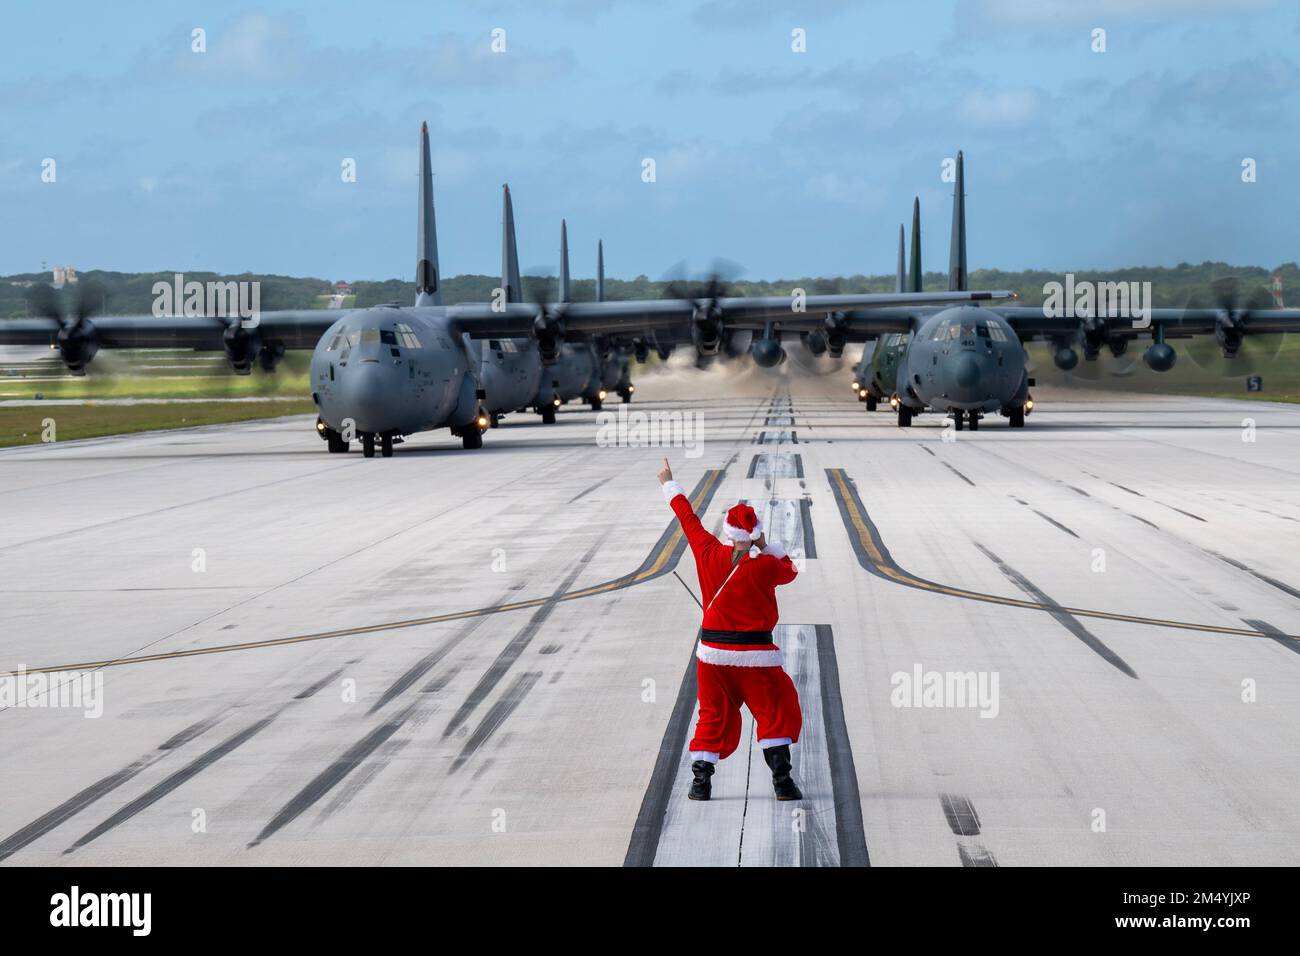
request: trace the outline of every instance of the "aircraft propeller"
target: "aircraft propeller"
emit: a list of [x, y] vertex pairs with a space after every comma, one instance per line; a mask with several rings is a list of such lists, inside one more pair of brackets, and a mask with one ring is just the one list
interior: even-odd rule
[[70, 296], [66, 286], [62, 295], [49, 285], [44, 284], [33, 286], [28, 298], [33, 314], [58, 323], [56, 345], [67, 368], [73, 375], [84, 375], [87, 366], [98, 351], [98, 338], [90, 317], [103, 306], [103, 293], [99, 286], [89, 281], [76, 282]]
[[1260, 285], [1246, 290], [1240, 277], [1230, 276], [1212, 280], [1209, 296], [1192, 295], [1184, 309], [1213, 308], [1218, 311], [1214, 338], [1204, 337], [1191, 339], [1183, 349], [1189, 360], [1200, 368], [1220, 377], [1233, 378], [1256, 374], [1279, 355], [1285, 333], [1253, 335], [1245, 333], [1251, 311], [1271, 308], [1272, 304], [1268, 291]]
[[[692, 281], [681, 278], [670, 279], [664, 290], [664, 298], [683, 300], [691, 303], [693, 307], [691, 326], [692, 339], [700, 356], [713, 356], [722, 351], [731, 359], [740, 355], [730, 347], [722, 319], [722, 312], [718, 302], [730, 295], [729, 282], [723, 274], [737, 275], [740, 270], [735, 264], [715, 259], [711, 272], [701, 281]], [[679, 276], [684, 272], [682, 263], [671, 272]]]

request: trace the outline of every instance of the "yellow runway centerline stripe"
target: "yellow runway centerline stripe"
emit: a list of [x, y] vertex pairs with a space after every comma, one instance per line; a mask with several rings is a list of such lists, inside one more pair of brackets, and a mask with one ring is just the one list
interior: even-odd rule
[[[645, 582], [664, 573], [683, 538], [680, 527], [674, 518], [672, 529], [649, 562], [636, 572], [592, 586], [565, 593], [557, 597], [534, 598], [500, 605], [403, 620], [241, 643], [194, 648], [96, 661], [25, 668], [21, 673], [32, 674], [94, 669], [290, 645], [345, 637], [365, 635], [538, 607], [551, 601], [567, 601], [598, 595]], [[696, 512], [707, 502], [723, 476], [725, 469], [714, 469], [707, 472], [691, 500]], [[20, 671], [0, 671], [0, 676], [13, 675]]]
[[856, 536], [860, 554], [870, 565], [869, 569], [887, 579], [910, 587], [964, 599], [1041, 611], [1064, 611], [1075, 616], [1210, 633], [1257, 637], [1286, 637], [1292, 640], [1300, 640], [1298, 636], [1269, 634], [1258, 630], [1179, 621], [1089, 609], [1050, 605], [1035, 601], [978, 592], [936, 583], [913, 575], [900, 567], [882, 552], [877, 543], [878, 537], [843, 469], [827, 469], [835, 495]]

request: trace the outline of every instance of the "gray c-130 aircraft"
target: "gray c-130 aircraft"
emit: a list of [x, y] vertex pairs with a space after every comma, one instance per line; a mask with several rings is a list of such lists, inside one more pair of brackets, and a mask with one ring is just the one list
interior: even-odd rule
[[591, 335], [653, 336], [654, 330], [687, 326], [700, 353], [714, 352], [728, 328], [761, 326], [805, 311], [834, 317], [844, 331], [877, 332], [872, 314], [877, 308], [933, 305], [1012, 298], [1008, 291], [909, 292], [788, 297], [725, 297], [709, 294], [694, 298], [581, 302], [528, 303], [514, 300], [509, 288], [500, 302], [442, 305], [427, 123], [421, 129], [421, 144], [415, 304], [406, 308], [395, 304], [354, 310], [341, 316], [326, 310], [267, 311], [248, 327], [237, 316], [92, 316], [85, 290], [69, 316], [62, 311], [50, 290], [33, 298], [36, 317], [0, 322], [0, 344], [45, 344], [58, 349], [69, 370], [82, 372], [100, 348], [193, 348], [197, 350], [224, 350], [235, 372], [247, 373], [255, 361], [269, 372], [286, 349], [311, 349], [311, 395], [319, 411], [316, 427], [331, 452], [347, 452], [352, 438], [360, 439], [365, 457], [391, 456], [394, 442], [416, 432], [448, 427], [469, 449], [482, 447], [482, 435], [491, 424], [490, 406], [530, 405], [540, 397], [519, 390], [518, 370], [506, 367], [505, 350], [480, 348], [482, 340], [511, 340], [536, 353], [543, 369], [554, 366], [567, 342], [586, 342]]
[[[1144, 311], [1149, 324], [1116, 314], [1057, 316], [1040, 307], [988, 304], [881, 310], [875, 313], [878, 324], [895, 320], [899, 325], [878, 336], [875, 350], [854, 368], [853, 390], [872, 412], [884, 400], [897, 412], [899, 427], [909, 427], [915, 415], [929, 409], [951, 415], [959, 431], [965, 421], [975, 430], [983, 414], [997, 412], [1008, 418], [1010, 427], [1022, 427], [1033, 405], [1023, 343], [1037, 339], [1053, 343], [1055, 364], [1064, 371], [1074, 368], [1080, 359], [1074, 347], [1081, 346], [1086, 361], [1095, 361], [1103, 348], [1118, 358], [1132, 341], [1149, 336], [1151, 344], [1143, 351], [1143, 362], [1155, 372], [1172, 369], [1178, 356], [1167, 340], [1212, 334], [1226, 359], [1234, 359], [1247, 335], [1300, 331], [1300, 310], [1254, 309], [1233, 301], [1229, 292], [1216, 308], [1152, 308]], [[967, 289], [964, 164], [962, 152], [957, 153], [949, 274], [949, 290]], [[914, 200], [909, 263], [904, 261], [903, 230], [900, 226], [896, 291], [921, 290], [919, 200]]]

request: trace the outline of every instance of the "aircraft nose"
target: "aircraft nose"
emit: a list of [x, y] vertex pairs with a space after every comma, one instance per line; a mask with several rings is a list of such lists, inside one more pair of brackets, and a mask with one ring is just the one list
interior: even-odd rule
[[957, 388], [967, 390], [972, 389], [979, 384], [981, 377], [981, 369], [979, 361], [973, 353], [964, 351], [957, 355], [950, 370], [951, 384]]
[[360, 433], [381, 433], [394, 427], [394, 423], [390, 421], [389, 402], [392, 393], [386, 386], [386, 369], [376, 362], [359, 361], [342, 372], [339, 390], [339, 411], [343, 417], [354, 420], [356, 431]]

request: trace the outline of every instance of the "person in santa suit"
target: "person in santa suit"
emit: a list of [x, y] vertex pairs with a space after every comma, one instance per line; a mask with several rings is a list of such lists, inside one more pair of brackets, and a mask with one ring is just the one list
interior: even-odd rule
[[715, 764], [735, 752], [741, 736], [741, 704], [748, 707], [756, 722], [758, 741], [772, 774], [776, 800], [801, 800], [803, 795], [792, 776], [790, 746], [799, 740], [802, 718], [797, 690], [782, 666], [782, 652], [773, 642], [773, 629], [779, 620], [775, 589], [796, 580], [797, 570], [780, 545], [767, 543], [754, 508], [740, 503], [728, 511], [721, 541], [705, 529], [665, 459], [659, 478], [665, 498], [679, 520], [696, 562], [704, 609], [696, 653], [699, 717], [689, 746], [693, 779], [688, 796], [693, 800], [709, 800]]

